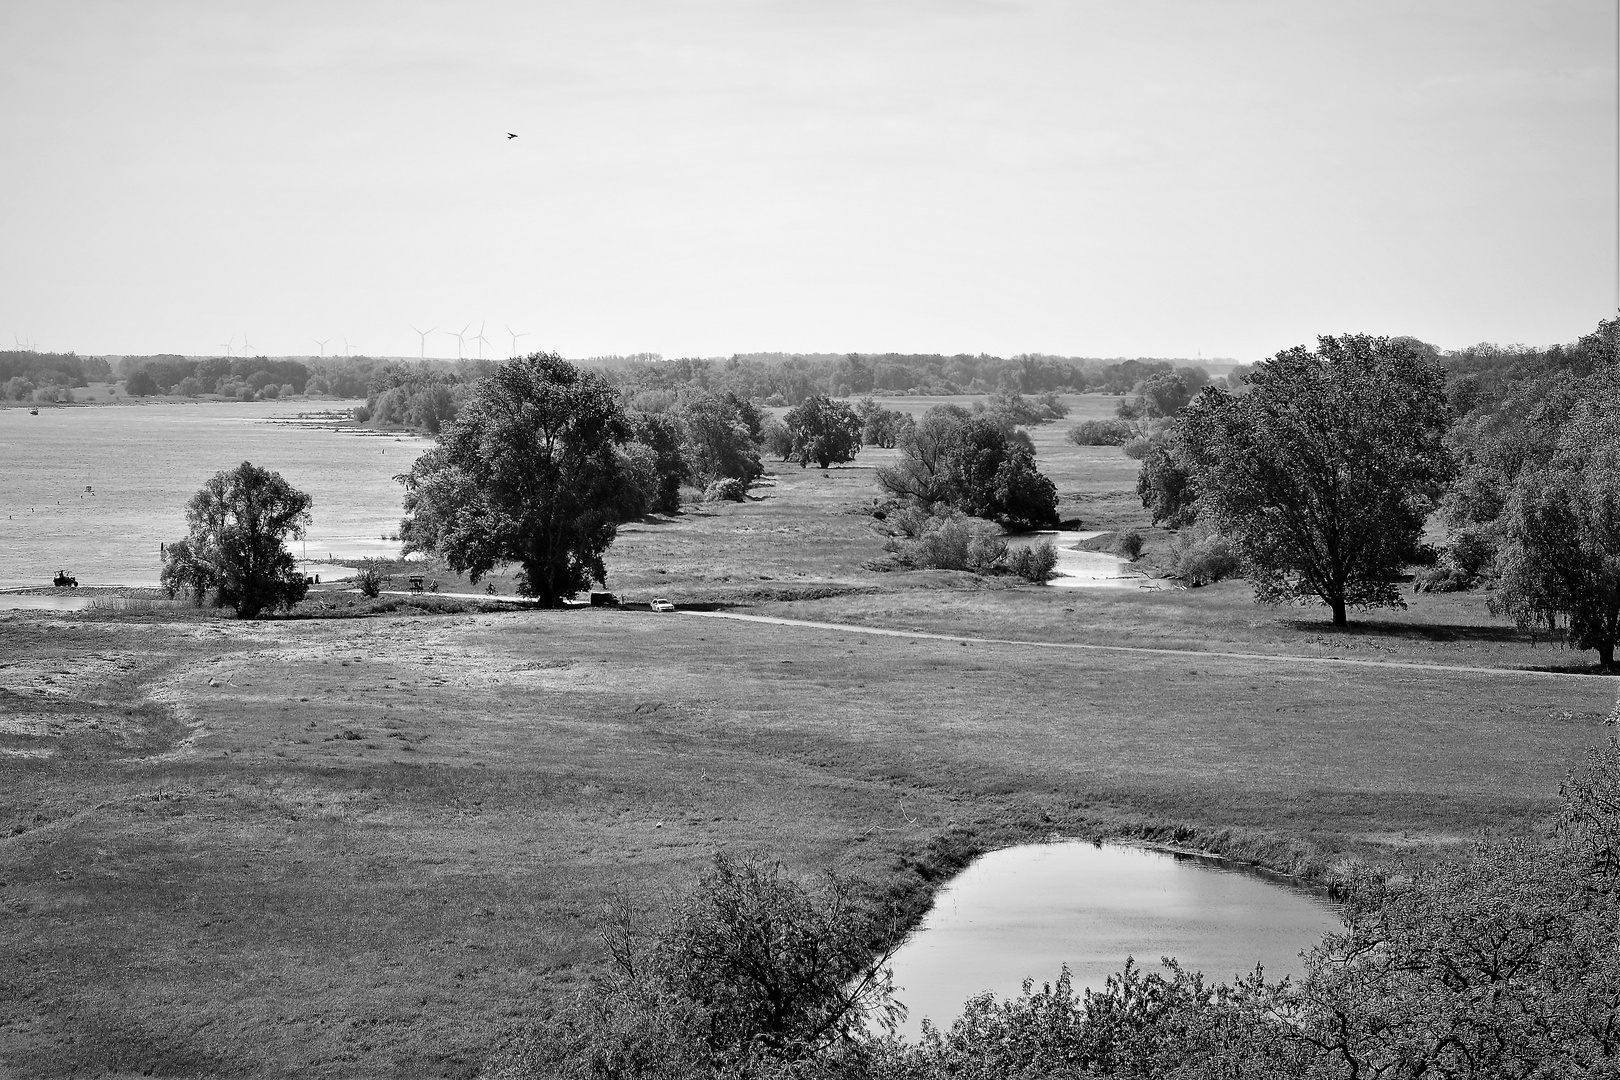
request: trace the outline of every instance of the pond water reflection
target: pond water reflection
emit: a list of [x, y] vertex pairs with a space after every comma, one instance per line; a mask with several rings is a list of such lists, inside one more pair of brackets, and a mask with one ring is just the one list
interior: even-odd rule
[[897, 996], [910, 1010], [901, 1034], [915, 1038], [925, 1017], [946, 1028], [968, 998], [989, 989], [1002, 997], [1017, 994], [1024, 979], [1053, 982], [1065, 962], [1072, 970], [1075, 989], [1098, 987], [1132, 955], [1143, 968], [1156, 969], [1162, 956], [1171, 956], [1214, 981], [1226, 980], [1264, 964], [1268, 979], [1301, 972], [1299, 953], [1342, 925], [1334, 907], [1310, 894], [1204, 859], [1127, 846], [1066, 842], [1008, 848], [979, 858], [941, 891], [924, 923], [901, 948], [893, 962]]

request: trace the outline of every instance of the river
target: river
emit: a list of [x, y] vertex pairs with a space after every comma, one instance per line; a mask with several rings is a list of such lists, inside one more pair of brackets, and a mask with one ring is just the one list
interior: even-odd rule
[[402, 493], [396, 480], [432, 442], [416, 436], [337, 430], [328, 424], [293, 422], [299, 413], [348, 409], [354, 402], [263, 402], [41, 407], [37, 416], [22, 408], [0, 408], [0, 588], [47, 585], [57, 570], [66, 569], [83, 584], [156, 585], [160, 570], [159, 544], [185, 536], [185, 502], [215, 473], [246, 461], [278, 472], [315, 500], [307, 539], [290, 545], [295, 555], [315, 560], [342, 560], [396, 554]]

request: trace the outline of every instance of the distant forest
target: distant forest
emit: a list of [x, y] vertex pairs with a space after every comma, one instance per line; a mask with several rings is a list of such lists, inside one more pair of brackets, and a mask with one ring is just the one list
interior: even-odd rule
[[[1124, 393], [1158, 372], [1196, 372], [1199, 385], [1209, 379], [1201, 370], [1174, 359], [1101, 359], [1027, 355], [1004, 358], [985, 355], [754, 353], [722, 359], [685, 358], [666, 360], [654, 354], [596, 357], [577, 362], [602, 370], [628, 397], [642, 391], [669, 391], [689, 387], [774, 405], [793, 406], [816, 394], [838, 397], [866, 394], [948, 395], [1013, 390], [1026, 394], [1095, 392]], [[105, 359], [62, 354], [0, 352], [0, 392], [12, 400], [55, 399], [54, 390], [86, 386], [87, 382], [123, 380], [128, 396], [177, 395], [252, 400], [302, 394], [369, 399], [374, 412], [378, 396], [401, 387], [454, 387], [468, 384], [491, 370], [495, 360], [397, 362], [369, 356], [322, 359], [247, 357], [192, 358], [171, 354], [117, 357], [115, 367]]]
[[20, 351], [0, 351], [0, 400], [36, 400], [54, 401], [60, 393], [95, 382], [109, 381], [113, 375], [107, 361], [98, 357], [80, 357], [71, 353]]
[[[1139, 394], [1154, 375], [1179, 374], [1192, 389], [1212, 381], [1238, 385], [1247, 367], [1220, 359], [1209, 363], [1226, 377], [1217, 378], [1183, 358], [1086, 358], [1028, 354], [1005, 358], [987, 355], [745, 353], [726, 358], [669, 358], [645, 354], [593, 357], [576, 362], [602, 370], [628, 401], [643, 393], [672, 394], [686, 387], [772, 406], [795, 406], [812, 396], [989, 394], [994, 392]], [[253, 400], [300, 394], [367, 399], [372, 422], [435, 430], [455, 413], [465, 387], [490, 371], [498, 361], [401, 361], [368, 356], [316, 359], [249, 357], [191, 358], [173, 354], [108, 358], [27, 351], [0, 351], [0, 397], [12, 400], [52, 400], [87, 383], [123, 380], [127, 396], [173, 395]], [[1518, 382], [1567, 367], [1581, 374], [1590, 362], [1579, 342], [1545, 348], [1483, 344], [1448, 352], [1423, 344], [1448, 370], [1452, 405], [1460, 416], [1482, 403], [1501, 399]]]

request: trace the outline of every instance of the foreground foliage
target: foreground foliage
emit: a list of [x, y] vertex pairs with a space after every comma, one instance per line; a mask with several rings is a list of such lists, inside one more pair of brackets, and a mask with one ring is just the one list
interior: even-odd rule
[[199, 606], [211, 597], [215, 607], [233, 607], [241, 618], [255, 618], [264, 611], [292, 607], [306, 596], [307, 584], [284, 541], [300, 535], [310, 521], [311, 497], [293, 488], [280, 474], [245, 463], [217, 474], [187, 503], [188, 536], [165, 546], [160, 581], [171, 597], [187, 592]]
[[601, 932], [611, 967], [543, 1024], [523, 1035], [501, 1059], [496, 1076], [661, 1077], [745, 1075], [783, 1063], [801, 1062], [854, 1043], [869, 1022], [891, 1030], [902, 1012], [894, 1003], [886, 964], [899, 939], [893, 924], [872, 914], [872, 896], [858, 880], [829, 874], [814, 888], [789, 877], [780, 865], [719, 855], [698, 885], [661, 923], [651, 923], [626, 899], [613, 903]]
[[[776, 873], [723, 860], [653, 940], [642, 939], [620, 919], [605, 934], [615, 970], [504, 1057], [502, 1076], [816, 1078], [827, 1080], [1033, 1080], [1037, 1078], [1378, 1080], [1597, 1080], [1620, 1071], [1620, 744], [1611, 737], [1565, 785], [1560, 825], [1553, 837], [1482, 844], [1464, 858], [1384, 873], [1360, 872], [1348, 884], [1347, 927], [1309, 952], [1302, 982], [1267, 982], [1262, 970], [1232, 983], [1211, 983], [1169, 961], [1164, 974], [1128, 966], [1099, 989], [1076, 992], [1066, 970], [1052, 983], [1003, 1001], [980, 995], [943, 1031], [927, 1025], [918, 1044], [857, 1032], [856, 1018], [881, 1013], [887, 982], [878, 968], [856, 961], [857, 941], [881, 959], [885, 928], [845, 906], [848, 894], [834, 889], [820, 908]], [[844, 981], [814, 990], [816, 976], [836, 971]]]

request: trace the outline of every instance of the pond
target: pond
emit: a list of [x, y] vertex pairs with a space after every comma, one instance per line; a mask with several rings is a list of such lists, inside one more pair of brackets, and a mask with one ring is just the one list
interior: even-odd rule
[[1263, 963], [1268, 980], [1302, 972], [1299, 954], [1342, 925], [1334, 907], [1312, 894], [1236, 869], [1217, 860], [1121, 845], [1075, 842], [1018, 846], [983, 855], [942, 889], [927, 917], [893, 958], [896, 996], [910, 1011], [900, 1033], [916, 1039], [925, 1017], [944, 1030], [968, 998], [988, 990], [1003, 998], [1016, 995], [1027, 977], [1039, 984], [1055, 981], [1063, 963], [1070, 967], [1076, 994], [1084, 987], [1099, 988], [1132, 957], [1145, 969], [1158, 969], [1161, 956], [1170, 956], [1213, 981], [1227, 981]]

